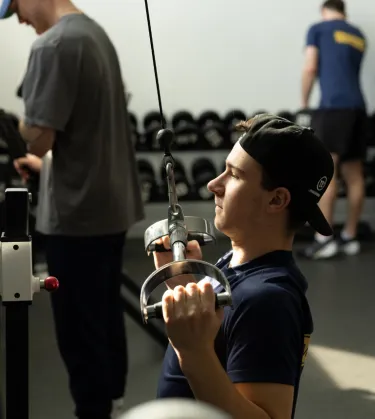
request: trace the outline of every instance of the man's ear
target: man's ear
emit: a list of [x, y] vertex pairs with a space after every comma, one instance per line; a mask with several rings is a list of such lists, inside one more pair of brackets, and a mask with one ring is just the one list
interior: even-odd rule
[[269, 208], [270, 212], [279, 212], [286, 208], [289, 205], [291, 198], [290, 192], [285, 188], [278, 188], [276, 189], [275, 189], [269, 203]]

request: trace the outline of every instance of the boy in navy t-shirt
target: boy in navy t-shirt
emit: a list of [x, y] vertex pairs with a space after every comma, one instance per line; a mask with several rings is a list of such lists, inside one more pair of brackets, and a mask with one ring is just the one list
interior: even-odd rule
[[333, 180], [320, 204], [321, 209], [328, 221], [332, 224], [333, 218], [334, 202], [337, 196], [336, 175], [339, 169], [347, 187], [349, 206], [347, 221], [340, 236], [336, 238], [333, 236], [325, 237], [317, 233], [314, 242], [302, 252], [302, 255], [311, 259], [320, 259], [334, 257], [339, 251], [348, 255], [357, 254], [360, 250], [360, 243], [357, 238], [357, 227], [360, 219], [365, 193], [363, 169], [363, 162], [366, 157], [367, 141], [367, 116], [364, 96], [360, 84], [360, 75], [366, 47], [366, 40], [362, 31], [348, 22], [346, 18], [345, 3], [341, 0], [327, 0], [322, 7], [322, 22], [312, 25], [309, 29], [307, 35], [304, 67], [302, 77], [302, 107], [308, 108], [311, 91], [316, 78], [319, 79], [321, 98], [318, 109], [313, 112], [311, 125], [319, 138], [324, 142], [331, 153], [336, 167]]
[[[232, 240], [232, 249], [215, 264], [228, 278], [232, 290], [233, 306], [215, 311], [214, 294], [223, 290], [220, 284], [205, 280], [196, 283], [193, 277], [175, 277], [167, 283], [169, 290], [163, 295], [163, 315], [170, 343], [166, 352], [158, 387], [158, 398], [193, 398], [212, 404], [227, 412], [234, 418], [285, 419], [294, 417], [300, 379], [313, 327], [312, 319], [306, 296], [307, 282], [293, 259], [292, 248], [295, 232], [307, 222], [321, 234], [330, 235], [332, 231], [317, 205], [333, 175], [333, 162], [329, 152], [310, 129], [300, 127], [282, 118], [271, 115], [260, 115], [239, 125], [245, 133], [233, 148], [226, 161], [226, 170], [207, 186], [215, 195], [215, 226]], [[187, 258], [200, 259], [202, 255], [197, 242], [189, 242]], [[153, 253], [157, 269], [173, 259], [168, 253]]]

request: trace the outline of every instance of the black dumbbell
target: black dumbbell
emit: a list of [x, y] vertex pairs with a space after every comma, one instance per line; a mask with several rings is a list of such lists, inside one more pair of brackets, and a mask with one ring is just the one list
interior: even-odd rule
[[207, 189], [207, 184], [213, 179], [217, 176], [216, 168], [211, 160], [207, 158], [200, 158], [194, 161], [191, 169], [192, 173], [192, 178], [194, 181], [195, 187], [195, 191], [196, 199], [201, 200], [209, 200], [214, 198], [214, 194]]
[[229, 138], [230, 144], [227, 144], [231, 147], [236, 143], [239, 138], [243, 133], [244, 132], [239, 131], [236, 127], [237, 124], [242, 121], [246, 121], [246, 116], [244, 112], [240, 110], [236, 109], [233, 110], [228, 112], [227, 114], [224, 118], [224, 123], [227, 128], [229, 134]]
[[190, 112], [186, 111], [178, 111], [172, 118], [172, 125], [175, 135], [175, 148], [178, 150], [193, 150], [199, 148], [199, 131], [198, 126], [193, 116]]
[[207, 111], [202, 113], [198, 119], [198, 124], [202, 137], [202, 148], [207, 149], [223, 149], [227, 148], [226, 143], [228, 140], [228, 132], [223, 122], [220, 117], [216, 112], [212, 111]]
[[[175, 158], [174, 159], [174, 175], [176, 190], [177, 195], [179, 200], [184, 201], [191, 199], [191, 187], [190, 183], [187, 178], [185, 169], [181, 161]], [[161, 178], [161, 195], [163, 201], [168, 200], [168, 187], [167, 176], [166, 171], [164, 166], [161, 166], [160, 174]]]
[[195, 120], [191, 112], [185, 111], [177, 111], [173, 116], [171, 122], [174, 130], [195, 124]]
[[295, 120], [294, 122], [298, 125], [305, 127], [311, 127], [313, 112], [311, 109], [302, 109], [295, 113]]
[[157, 135], [158, 131], [162, 129], [164, 123], [164, 127], [168, 124], [164, 116], [163, 120], [159, 111], [153, 111], [146, 114], [143, 121], [144, 137], [143, 141], [147, 150], [151, 150], [160, 151], [160, 144], [157, 139]]
[[286, 119], [292, 122], [295, 122], [295, 116], [292, 112], [285, 110], [279, 111], [277, 115], [282, 118]]
[[160, 200], [159, 192], [159, 188], [157, 184], [156, 179], [155, 172], [150, 162], [144, 159], [139, 159], [137, 162], [137, 166], [140, 179], [141, 187], [141, 191], [142, 199], [144, 203], [152, 202], [156, 202]]

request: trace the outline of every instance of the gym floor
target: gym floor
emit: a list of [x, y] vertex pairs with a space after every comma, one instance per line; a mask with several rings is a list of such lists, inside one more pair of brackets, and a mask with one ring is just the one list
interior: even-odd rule
[[[375, 249], [375, 244], [367, 243], [361, 255], [352, 258], [320, 262], [300, 261], [300, 265], [309, 280], [309, 297], [315, 320], [315, 331], [302, 381], [296, 419], [368, 419], [375, 416], [375, 337], [372, 327], [375, 321], [375, 284], [372, 261]], [[34, 304], [30, 309], [30, 419], [73, 419], [73, 406], [68, 389], [68, 379], [56, 347], [47, 292], [35, 296]], [[130, 362], [126, 402], [127, 408], [154, 398], [163, 352], [162, 347], [148, 335], [148, 333], [126, 315]], [[153, 270], [152, 258], [148, 258], [143, 251], [142, 240], [128, 240], [123, 267], [140, 285]], [[204, 248], [205, 259], [213, 263], [228, 247], [228, 242], [222, 238], [217, 245]], [[161, 296], [162, 289], [155, 293], [157, 298]]]

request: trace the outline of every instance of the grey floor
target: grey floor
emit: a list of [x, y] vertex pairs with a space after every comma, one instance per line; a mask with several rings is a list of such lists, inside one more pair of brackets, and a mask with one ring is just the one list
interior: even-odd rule
[[[375, 266], [374, 261], [375, 245], [368, 244], [361, 255], [348, 259], [320, 262], [299, 261], [310, 282], [309, 296], [315, 320], [315, 331], [309, 357], [304, 371], [296, 419], [366, 419], [375, 418], [375, 335], [373, 326], [375, 322]], [[56, 348], [50, 311], [48, 295], [41, 293], [35, 296], [34, 303], [30, 310], [30, 397], [30, 419], [73, 419], [73, 405], [69, 394], [67, 377]], [[149, 337], [147, 333], [126, 316], [130, 357], [130, 372], [126, 397], [126, 408], [154, 398], [157, 380], [163, 353], [161, 347]], [[128, 272], [141, 284], [153, 269], [152, 259], [144, 254], [141, 241], [133, 240], [127, 243], [125, 266]], [[227, 241], [221, 241], [217, 246], [204, 249], [206, 259], [213, 262], [227, 247]], [[162, 295], [160, 289], [156, 296]]]

